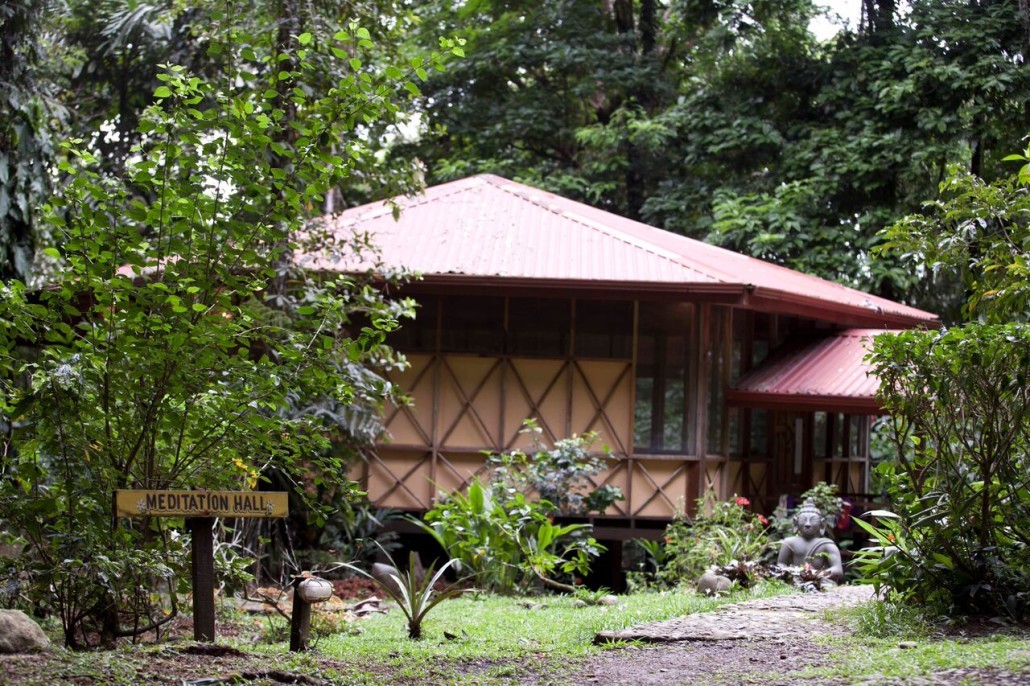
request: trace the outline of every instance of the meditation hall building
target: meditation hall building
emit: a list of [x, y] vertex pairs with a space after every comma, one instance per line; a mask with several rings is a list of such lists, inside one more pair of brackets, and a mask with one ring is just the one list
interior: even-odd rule
[[626, 498], [593, 519], [597, 537], [610, 540], [657, 535], [674, 514], [711, 489], [724, 499], [736, 494], [750, 499], [756, 511], [770, 513], [782, 496], [797, 496], [821, 480], [837, 484], [842, 495], [861, 501], [869, 498], [869, 435], [871, 418], [879, 412], [875, 382], [863, 360], [870, 338], [886, 330], [940, 326], [936, 315], [647, 225], [489, 174], [427, 188], [423, 195], [355, 207], [329, 220], [338, 241], [367, 235], [379, 252], [365, 263], [334, 262], [315, 253], [302, 257], [304, 267], [325, 272], [410, 269], [422, 276], [399, 291], [419, 302], [418, 315], [388, 340], [408, 358], [410, 368], [387, 375], [411, 397], [412, 404], [388, 408], [384, 420], [388, 435], [355, 473], [374, 503], [418, 514], [431, 507], [438, 492], [460, 489], [485, 468], [485, 453], [533, 447], [521, 428], [525, 419], [534, 418], [546, 443], [595, 430], [611, 452], [610, 468], [597, 481], [618, 486]]

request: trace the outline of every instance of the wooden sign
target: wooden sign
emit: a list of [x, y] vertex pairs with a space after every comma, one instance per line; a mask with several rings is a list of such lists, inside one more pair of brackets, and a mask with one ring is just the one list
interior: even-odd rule
[[117, 517], [139, 517], [143, 516], [197, 518], [282, 518], [288, 516], [288, 494], [284, 492], [221, 491], [116, 490], [114, 500], [114, 509]]
[[288, 494], [284, 492], [220, 491], [116, 490], [113, 497], [115, 517], [183, 517], [192, 535], [191, 554], [192, 558], [193, 614], [195, 641], [215, 641], [214, 574], [213, 523], [216, 518], [285, 518], [288, 514]]

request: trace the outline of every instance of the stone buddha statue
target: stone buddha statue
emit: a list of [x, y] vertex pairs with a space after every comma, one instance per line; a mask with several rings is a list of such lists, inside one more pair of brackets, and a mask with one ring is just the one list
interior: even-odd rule
[[807, 499], [798, 510], [794, 518], [795, 528], [798, 534], [782, 541], [777, 564], [801, 566], [807, 564], [818, 570], [829, 570], [831, 580], [838, 583], [843, 580], [844, 572], [839, 549], [832, 539], [825, 537], [825, 524], [822, 514], [811, 499]]

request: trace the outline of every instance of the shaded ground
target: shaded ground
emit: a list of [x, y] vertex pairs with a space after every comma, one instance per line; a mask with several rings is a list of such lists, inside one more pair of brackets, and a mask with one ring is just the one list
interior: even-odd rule
[[[57, 649], [41, 655], [0, 656], [0, 684], [80, 685], [151, 684], [210, 686], [217, 684], [436, 684], [530, 684], [554, 686], [689, 684], [724, 686], [731, 684], [840, 684], [842, 679], [805, 679], [803, 670], [832, 664], [839, 656], [836, 649], [814, 640], [816, 635], [845, 635], [847, 630], [823, 620], [822, 610], [868, 599], [867, 587], [845, 587], [826, 594], [796, 595], [754, 600], [729, 606], [712, 613], [692, 615], [598, 636], [598, 643], [610, 643], [610, 650], [570, 663], [545, 654], [517, 660], [453, 659], [432, 661], [411, 672], [395, 664], [361, 664], [342, 658], [329, 658], [318, 653], [268, 655], [215, 646], [213, 651], [184, 642], [140, 647], [134, 650], [77, 654]], [[990, 668], [954, 670], [904, 681], [881, 676], [847, 681], [868, 686], [886, 684], [937, 685], [1030, 683], [1030, 673], [1014, 674]]]

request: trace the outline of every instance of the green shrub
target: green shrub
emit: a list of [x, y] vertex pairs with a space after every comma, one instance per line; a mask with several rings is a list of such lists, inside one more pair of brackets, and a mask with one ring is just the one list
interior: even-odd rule
[[594, 449], [599, 437], [596, 432], [559, 440], [549, 449], [541, 440], [542, 431], [532, 418], [524, 421], [521, 433], [533, 436], [534, 449], [528, 454], [519, 450], [489, 456], [494, 478], [527, 495], [535, 494], [540, 499], [551, 503], [558, 514], [565, 516], [585, 515], [591, 512], [604, 513], [613, 502], [625, 500], [620, 488], [611, 485], [593, 486], [591, 479], [607, 468], [608, 449], [603, 447], [601, 455]]
[[501, 480], [485, 486], [474, 478], [465, 493], [455, 492], [440, 500], [425, 516], [425, 522], [414, 521], [425, 531], [430, 534], [459, 565], [461, 570], [473, 573], [479, 586], [504, 595], [527, 589], [535, 580], [553, 586], [555, 572], [587, 574], [590, 560], [604, 549], [588, 533], [592, 528], [586, 524], [554, 524], [555, 506], [547, 500], [533, 500]]
[[874, 536], [874, 545], [860, 553], [860, 569], [871, 582], [894, 590], [898, 602], [935, 606], [948, 614], [1005, 616], [1018, 621], [1030, 617], [1030, 409], [1030, 327], [1018, 324], [992, 325], [973, 323], [941, 332], [911, 332], [877, 337], [873, 362], [881, 381], [881, 392], [891, 416], [890, 431], [898, 460], [877, 466], [893, 512], [874, 512], [876, 524], [855, 520]]
[[769, 539], [765, 528], [767, 523], [764, 517], [749, 511], [750, 502], [744, 497], [735, 497], [727, 501], [715, 501], [711, 494], [697, 500], [697, 516], [691, 518], [680, 511], [666, 530], [664, 538], [665, 546], [663, 565], [656, 575], [656, 582], [662, 586], [671, 587], [685, 583], [692, 583], [711, 567], [760, 560], [769, 548]]

